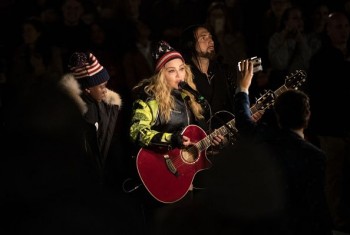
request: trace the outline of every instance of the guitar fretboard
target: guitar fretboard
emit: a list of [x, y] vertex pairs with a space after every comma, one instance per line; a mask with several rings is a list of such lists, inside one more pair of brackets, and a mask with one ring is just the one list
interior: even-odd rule
[[276, 90], [274, 92], [275, 98], [282, 94], [284, 92], [288, 90], [288, 89], [289, 88], [284, 85], [282, 86]]
[[219, 128], [215, 130], [204, 138], [196, 143], [196, 147], [201, 151], [205, 150], [206, 149], [210, 146], [212, 145], [212, 140], [214, 136], [219, 135], [225, 136], [227, 134], [234, 132], [234, 134], [238, 132], [238, 131], [235, 127], [235, 119], [232, 119], [224, 125]]

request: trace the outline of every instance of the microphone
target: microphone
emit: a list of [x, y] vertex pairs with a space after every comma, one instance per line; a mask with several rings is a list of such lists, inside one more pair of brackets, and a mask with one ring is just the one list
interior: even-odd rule
[[199, 102], [204, 102], [205, 100], [205, 99], [199, 92], [195, 90], [191, 87], [184, 81], [180, 81], [178, 85], [180, 88], [189, 92], [194, 96], [198, 103]]

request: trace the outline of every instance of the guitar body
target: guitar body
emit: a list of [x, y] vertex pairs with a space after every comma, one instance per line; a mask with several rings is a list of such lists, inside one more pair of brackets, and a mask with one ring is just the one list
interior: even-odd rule
[[[211, 164], [206, 156], [206, 150], [200, 151], [193, 144], [190, 147], [182, 149], [175, 148], [169, 151], [155, 150], [153, 149], [141, 148], [136, 159], [136, 164], [138, 173], [145, 187], [154, 198], [163, 203], [173, 203], [179, 200], [185, 196], [189, 189], [197, 172], [209, 168]], [[196, 143], [207, 136], [206, 135], [205, 131], [196, 125], [189, 125], [184, 129], [183, 134], [191, 139], [191, 142]]]

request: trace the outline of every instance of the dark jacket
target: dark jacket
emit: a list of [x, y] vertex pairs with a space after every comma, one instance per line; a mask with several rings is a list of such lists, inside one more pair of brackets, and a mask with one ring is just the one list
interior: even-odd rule
[[120, 96], [115, 92], [108, 89], [107, 90], [106, 98], [101, 102], [97, 102], [85, 94], [81, 91], [78, 83], [72, 75], [70, 74], [64, 76], [60, 83], [64, 91], [66, 91], [75, 101], [79, 107], [86, 122], [85, 129], [85, 149], [87, 154], [90, 155], [100, 171], [102, 170], [108, 154], [111, 142], [113, 137], [118, 116], [122, 103]]
[[225, 110], [226, 111], [233, 112], [233, 106], [234, 86], [233, 84], [235, 79], [231, 73], [224, 66], [219, 63], [215, 61], [210, 61], [208, 72], [208, 76], [200, 71], [194, 64], [192, 60], [187, 62], [191, 65], [191, 69], [194, 76], [194, 82], [196, 85], [198, 92], [203, 95], [210, 105], [212, 114], [216, 113], [216, 112]]

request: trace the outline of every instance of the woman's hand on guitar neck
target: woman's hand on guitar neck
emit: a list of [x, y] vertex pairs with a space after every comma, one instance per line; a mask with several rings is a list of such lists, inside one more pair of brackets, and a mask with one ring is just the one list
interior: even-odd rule
[[220, 147], [224, 145], [225, 137], [219, 134], [217, 135], [213, 135], [212, 139], [211, 140], [212, 146], [216, 147], [219, 146], [220, 146]]

